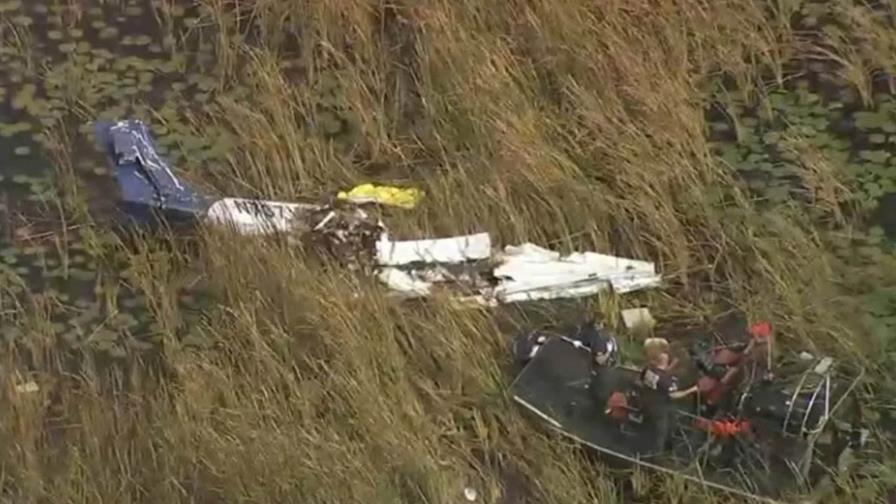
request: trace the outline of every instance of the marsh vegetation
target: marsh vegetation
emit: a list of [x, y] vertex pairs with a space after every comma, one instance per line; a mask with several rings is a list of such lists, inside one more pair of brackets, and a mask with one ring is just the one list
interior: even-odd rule
[[[409, 236], [489, 231], [503, 243], [531, 241], [562, 249], [583, 248], [656, 261], [670, 282], [666, 289], [621, 299], [603, 298], [582, 309], [601, 310], [615, 323], [615, 306], [647, 304], [662, 323], [697, 324], [732, 306], [776, 324], [782, 346], [832, 354], [871, 371], [862, 393], [883, 452], [896, 391], [896, 220], [896, 28], [892, 3], [778, 1], [410, 1], [6, 0], [0, 7], [0, 351], [0, 497], [9, 502], [459, 502], [466, 486], [477, 488], [483, 502], [714, 502], [729, 498], [664, 476], [616, 473], [527, 421], [506, 397], [507, 334], [532, 315], [507, 307], [498, 313], [460, 309], [438, 300], [410, 308], [384, 296], [370, 281], [307, 261], [301, 250], [208, 232], [192, 251], [163, 238], [124, 239], [109, 226], [115, 185], [89, 135], [92, 120], [137, 117], [150, 123], [168, 159], [186, 178], [222, 193], [282, 199], [326, 193], [371, 180], [417, 186], [428, 194], [418, 210], [396, 216], [390, 227]], [[882, 502], [896, 484], [895, 468], [870, 461], [824, 490], [828, 502]], [[14, 385], [32, 379], [38, 392], [21, 393]], [[539, 317], [568, 317], [557, 307]]]

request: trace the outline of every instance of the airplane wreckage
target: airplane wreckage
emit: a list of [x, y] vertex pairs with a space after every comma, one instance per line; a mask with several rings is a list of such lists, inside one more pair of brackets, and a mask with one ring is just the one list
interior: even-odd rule
[[96, 141], [112, 166], [121, 191], [119, 205], [131, 223], [152, 227], [161, 224], [174, 228], [201, 224], [228, 227], [243, 235], [268, 235], [283, 234], [309, 242], [351, 267], [369, 263], [377, 277], [396, 294], [405, 297], [426, 297], [443, 288], [472, 303], [491, 306], [502, 303], [588, 296], [609, 288], [621, 293], [657, 286], [662, 282], [652, 263], [590, 252], [576, 253], [565, 256], [530, 243], [506, 247], [496, 254], [488, 233], [432, 239], [396, 241], [390, 239], [386, 226], [363, 207], [373, 203], [383, 203], [406, 208], [413, 204], [413, 198], [377, 198], [376, 187], [367, 185], [324, 204], [283, 202], [229, 197], [217, 198], [201, 193], [177, 177], [168, 164], [158, 153], [148, 126], [138, 119], [115, 122], [97, 122], [94, 127]]
[[[683, 367], [677, 359], [671, 362], [668, 340], [649, 337], [644, 348], [646, 363], [639, 367], [620, 362], [618, 342], [604, 327], [590, 322], [571, 335], [539, 330], [526, 333], [514, 346], [520, 370], [510, 389], [514, 399], [527, 411], [563, 435], [610, 458], [665, 472], [671, 472], [706, 486], [755, 498], [772, 497], [809, 488], [844, 451], [862, 446], [868, 433], [834, 417], [860, 380], [862, 373], [843, 373], [830, 358], [796, 360], [778, 368], [773, 365], [771, 326], [755, 324], [733, 341], [703, 338], [693, 342]], [[411, 209], [420, 195], [362, 186], [323, 203], [294, 203], [205, 195], [179, 179], [159, 155], [147, 125], [138, 119], [95, 124], [96, 140], [112, 166], [121, 190], [120, 207], [130, 221], [141, 226], [222, 226], [245, 235], [288, 235], [313, 244], [346, 265], [371, 272], [396, 295], [415, 299], [446, 290], [464, 301], [486, 306], [529, 301], [590, 296], [608, 289], [620, 294], [661, 285], [653, 263], [591, 252], [565, 255], [528, 243], [495, 251], [488, 233], [444, 238], [392, 241], [385, 225], [365, 207], [373, 203]], [[688, 373], [694, 385], [680, 391], [676, 375]]]

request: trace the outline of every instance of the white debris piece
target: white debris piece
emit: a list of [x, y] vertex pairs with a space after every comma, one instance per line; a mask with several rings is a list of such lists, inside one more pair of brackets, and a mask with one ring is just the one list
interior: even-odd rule
[[575, 253], [562, 257], [557, 253], [530, 243], [518, 246], [507, 246], [502, 256], [502, 264], [494, 269], [494, 276], [500, 279], [500, 284], [492, 290], [492, 295], [503, 303], [548, 299], [582, 297], [596, 294], [610, 287], [619, 294], [656, 286], [661, 283], [661, 277], [657, 275], [653, 263], [591, 252]]
[[468, 261], [486, 259], [491, 256], [491, 239], [488, 233], [477, 234], [437, 239], [398, 241], [390, 241], [387, 235], [383, 234], [376, 244], [376, 253], [377, 263], [384, 266], [401, 266], [419, 262], [428, 263], [460, 263]]
[[15, 387], [16, 391], [20, 393], [34, 393], [40, 390], [39, 386], [36, 382], [32, 381], [28, 381], [21, 384], [17, 384]]
[[476, 501], [478, 497], [478, 493], [476, 489], [471, 487], [466, 487], [464, 490], [464, 495], [467, 501], [470, 502], [474, 502]]
[[431, 290], [432, 284], [429, 282], [415, 278], [412, 274], [396, 268], [384, 268], [378, 272], [378, 278], [391, 289], [409, 297], [423, 297], [429, 295]]
[[833, 359], [830, 357], [823, 357], [813, 369], [814, 373], [819, 375], [823, 375], [827, 373], [831, 368], [833, 364]]
[[[498, 285], [478, 288], [472, 284], [476, 281], [465, 278], [454, 278], [438, 265], [486, 259], [491, 256], [491, 241], [488, 233], [429, 240], [390, 241], [384, 232], [376, 246], [377, 261], [382, 267], [378, 277], [393, 290], [412, 297], [428, 296], [434, 284], [452, 280], [465, 284], [477, 294], [466, 300], [490, 307], [502, 303], [591, 296], [611, 287], [618, 294], [658, 286], [661, 282], [661, 276], [656, 274], [654, 263], [589, 252], [574, 253], [564, 257], [557, 252], [529, 243], [516, 246], [507, 246], [497, 257], [498, 263], [491, 273], [498, 281]], [[437, 266], [410, 270], [397, 268], [420, 263]], [[652, 325], [653, 320], [648, 311], [646, 321]]]
[[625, 327], [629, 329], [633, 329], [641, 327], [648, 328], [652, 328], [656, 323], [648, 308], [641, 307], [622, 310], [621, 314]]
[[213, 203], [206, 212], [206, 220], [213, 224], [224, 226], [233, 226], [238, 233], [248, 235], [265, 234], [290, 231], [295, 223], [294, 219], [297, 213], [304, 211], [311, 211], [322, 208], [318, 205], [237, 198], [223, 198]]

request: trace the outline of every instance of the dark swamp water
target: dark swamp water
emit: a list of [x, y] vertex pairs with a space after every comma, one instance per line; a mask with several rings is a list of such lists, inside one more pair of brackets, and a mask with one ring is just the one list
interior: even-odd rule
[[[210, 14], [188, 3], [125, 1], [72, 8], [60, 2], [0, 1], [0, 255], [0, 332], [7, 343], [29, 336], [35, 321], [15, 313], [16, 303], [27, 298], [30, 311], [47, 313], [49, 324], [38, 329], [74, 348], [98, 353], [110, 361], [125, 359], [134, 352], [152, 352], [161, 331], [145, 292], [131, 280], [124, 254], [110, 253], [107, 244], [114, 238], [100, 226], [108, 212], [115, 189], [104, 160], [91, 146], [87, 134], [90, 121], [134, 116], [151, 123], [165, 154], [173, 165], [213, 163], [227, 154], [227, 144], [195, 132], [189, 117], [192, 111], [202, 111], [218, 91]], [[896, 242], [896, 98], [883, 80], [876, 86], [873, 105], [863, 105], [857, 94], [829, 75], [830, 66], [801, 64], [784, 89], [769, 92], [765, 109], [730, 101], [706, 111], [718, 156], [736, 171], [743, 186], [773, 212], [776, 205], [805, 203], [808, 189], [794, 152], [809, 148], [847, 178], [863, 223], [861, 233], [832, 244], [857, 276], [871, 279], [854, 290], [863, 300], [864, 314], [886, 351], [881, 354], [881, 366], [896, 365], [896, 288], [875, 272], [882, 256], [893, 255]], [[180, 305], [184, 313], [184, 336], [191, 337], [190, 325], [203, 305], [204, 293], [194, 286], [195, 275], [184, 267]], [[883, 424], [896, 424], [888, 415], [896, 402], [884, 398], [878, 410]], [[892, 398], [896, 382], [879, 384]], [[69, 156], [58, 146], [64, 140], [74, 146]], [[829, 218], [829, 209], [812, 217]]]
[[[190, 26], [199, 25], [199, 13], [195, 7], [174, 6], [158, 8], [162, 3], [135, 2], [75, 4], [12, 1], [0, 3], [0, 151], [0, 291], [5, 318], [2, 335], [8, 343], [34, 330], [33, 321], [44, 317], [25, 317], [11, 312], [23, 301], [31, 314], [45, 313], [52, 323], [40, 329], [76, 349], [86, 349], [108, 358], [125, 358], [130, 352], [152, 350], [159, 328], [141, 287], [131, 282], [125, 255], [109, 252], [117, 237], [107, 230], [116, 188], [104, 160], [92, 147], [87, 131], [92, 120], [139, 117], [157, 124], [161, 117], [172, 129], [160, 128], [159, 142], [171, 160], [214, 158], [214, 148], [192, 134], [183, 115], [187, 102], [200, 105], [208, 100], [211, 82], [199, 78], [210, 53], [206, 42], [190, 36]], [[200, 306], [201, 291], [190, 292], [191, 279], [186, 272], [180, 305], [187, 317]], [[194, 52], [176, 50], [179, 43], [198, 47]], [[196, 72], [184, 72], [187, 65]]]

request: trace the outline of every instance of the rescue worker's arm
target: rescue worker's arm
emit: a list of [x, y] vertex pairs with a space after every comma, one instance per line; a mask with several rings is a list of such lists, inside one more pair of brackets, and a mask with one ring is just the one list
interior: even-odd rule
[[726, 371], [725, 375], [721, 378], [720, 382], [727, 385], [732, 379], [736, 373], [740, 371], [740, 366], [733, 366]]
[[685, 390], [679, 390], [669, 393], [669, 396], [673, 399], [677, 399], [689, 396], [698, 391], [698, 387], [695, 385]]

